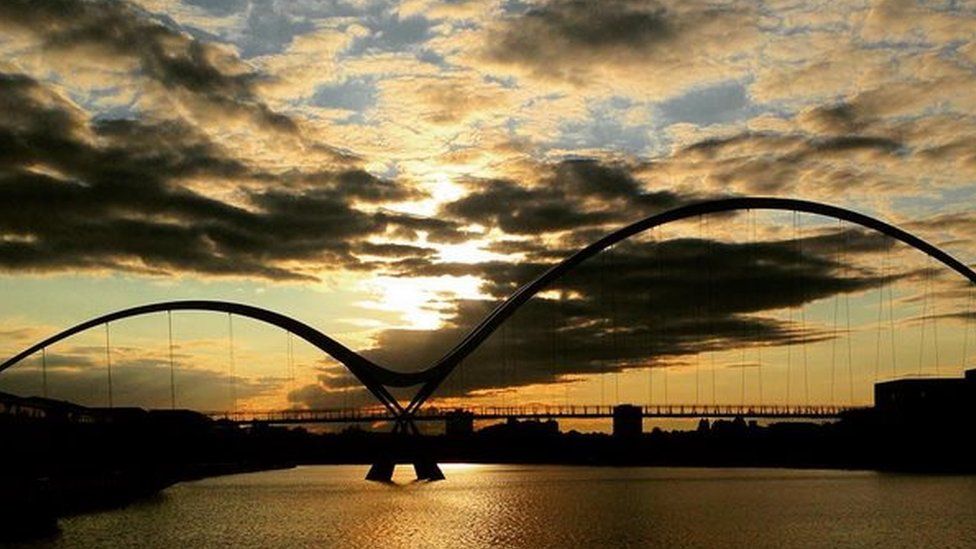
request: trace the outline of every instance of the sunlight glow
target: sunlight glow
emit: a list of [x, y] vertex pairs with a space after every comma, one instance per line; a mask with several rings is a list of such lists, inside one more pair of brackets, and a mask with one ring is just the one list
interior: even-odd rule
[[396, 327], [425, 330], [435, 329], [443, 325], [446, 316], [453, 311], [455, 299], [482, 299], [486, 297], [480, 290], [482, 279], [472, 276], [459, 276], [419, 277], [406, 279], [388, 276], [380, 276], [364, 282], [363, 287], [375, 295], [375, 299], [361, 302], [361, 306], [371, 309], [399, 313], [402, 322], [389, 327]]
[[466, 189], [452, 180], [450, 175], [442, 171], [436, 171], [423, 178], [418, 186], [429, 194], [429, 197], [422, 200], [401, 202], [387, 206], [391, 210], [403, 213], [422, 216], [434, 216], [441, 205], [454, 201], [466, 194]]

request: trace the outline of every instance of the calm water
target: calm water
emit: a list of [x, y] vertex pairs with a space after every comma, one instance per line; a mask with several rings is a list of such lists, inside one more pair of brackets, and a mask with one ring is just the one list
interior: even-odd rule
[[409, 467], [400, 467], [403, 485], [390, 486], [364, 482], [365, 466], [322, 466], [215, 478], [176, 485], [152, 500], [120, 510], [63, 519], [61, 535], [45, 544], [61, 547], [193, 547], [216, 546], [251, 547], [603, 547], [626, 546], [691, 547], [976, 547], [976, 477], [931, 477], [857, 472], [733, 469], [601, 468], [449, 465], [444, 468], [449, 480], [438, 483], [409, 483]]

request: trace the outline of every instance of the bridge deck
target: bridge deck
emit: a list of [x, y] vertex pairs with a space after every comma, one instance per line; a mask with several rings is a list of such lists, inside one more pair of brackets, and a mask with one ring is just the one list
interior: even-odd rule
[[[837, 419], [844, 412], [858, 407], [825, 405], [809, 406], [761, 405], [674, 405], [640, 405], [642, 416], [646, 418], [732, 418], [739, 417], [755, 419]], [[613, 416], [613, 406], [597, 405], [571, 405], [567, 406], [491, 406], [456, 408], [427, 407], [412, 417], [416, 421], [442, 421], [455, 414], [471, 414], [474, 420], [498, 420], [512, 417], [522, 419], [588, 419], [609, 418]], [[278, 424], [322, 423], [368, 423], [392, 421], [396, 418], [382, 408], [350, 408], [346, 409], [215, 412], [207, 414], [214, 419], [227, 420], [239, 423], [251, 423], [260, 422]]]

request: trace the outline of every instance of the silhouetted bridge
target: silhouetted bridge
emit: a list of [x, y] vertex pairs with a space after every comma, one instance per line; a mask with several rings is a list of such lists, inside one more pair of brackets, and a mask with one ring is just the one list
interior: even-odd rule
[[[847, 406], [813, 405], [714, 405], [662, 404], [639, 406], [643, 418], [732, 418], [739, 417], [753, 419], [808, 419], [819, 420], [838, 419], [842, 413], [858, 408]], [[457, 415], [468, 415], [475, 420], [497, 420], [510, 418], [525, 419], [590, 419], [613, 418], [615, 406], [603, 405], [527, 405], [523, 406], [489, 406], [454, 408], [425, 407], [411, 418], [415, 421], [443, 421]], [[208, 414], [211, 418], [245, 424], [258, 423], [285, 424], [371, 423], [396, 421], [397, 417], [382, 408], [344, 408], [309, 410], [214, 412]]]
[[[614, 231], [569, 255], [527, 282], [502, 301], [441, 357], [419, 370], [405, 372], [391, 369], [349, 348], [314, 327], [292, 317], [252, 305], [212, 300], [184, 300], [145, 304], [103, 314], [70, 327], [36, 343], [0, 363], [0, 373], [36, 353], [40, 354], [42, 396], [47, 396], [47, 349], [64, 339], [96, 327], [104, 327], [108, 408], [114, 406], [109, 325], [113, 322], [147, 314], [166, 313], [168, 318], [170, 407], [177, 407], [174, 349], [171, 315], [174, 311], [205, 311], [228, 315], [229, 362], [232, 409], [237, 409], [234, 366], [233, 317], [240, 316], [278, 327], [313, 346], [346, 367], [350, 373], [380, 403], [376, 407], [353, 410], [296, 410], [273, 412], [236, 412], [211, 415], [242, 423], [334, 423], [391, 422], [393, 432], [408, 435], [418, 434], [417, 421], [449, 420], [451, 413], [473, 420], [516, 418], [612, 418], [629, 432], [640, 429], [642, 418], [677, 418], [830, 419], [839, 417], [847, 408], [837, 406], [717, 405], [654, 404], [639, 407], [561, 406], [478, 407], [458, 410], [441, 409], [428, 405], [429, 400], [455, 370], [509, 320], [513, 314], [535, 296], [557, 289], [559, 282], [586, 261], [639, 234], [651, 232], [660, 226], [710, 215], [741, 211], [766, 210], [794, 212], [794, 241], [796, 230], [795, 214], [802, 213], [832, 218], [870, 229], [916, 249], [965, 278], [976, 288], [976, 271], [938, 247], [885, 221], [851, 210], [814, 201], [774, 197], [732, 197], [685, 204], [649, 216]], [[413, 459], [421, 479], [436, 480], [444, 477], [430, 457], [417, 454]], [[394, 467], [391, 459], [376, 463], [367, 478], [388, 481]], [[611, 337], [617, 333], [614, 299], [610, 299], [610, 315], [599, 313], [610, 325], [600, 330]], [[394, 396], [393, 389], [415, 389], [406, 405]], [[892, 354], [894, 358], [894, 315], [889, 302], [889, 318], [892, 325]], [[837, 336], [837, 304], [835, 300], [835, 327], [827, 333]], [[823, 265], [837, 265], [846, 261], [834, 258]], [[699, 264], [695, 272], [706, 272], [710, 266]], [[925, 342], [923, 323], [919, 342]], [[875, 360], [880, 362], [880, 343]], [[775, 285], [763, 290], [778, 291]], [[599, 266], [601, 280], [605, 266]], [[882, 282], [896, 276], [880, 277]], [[802, 278], [793, 285], [806, 284]], [[889, 301], [894, 301], [889, 287]]]

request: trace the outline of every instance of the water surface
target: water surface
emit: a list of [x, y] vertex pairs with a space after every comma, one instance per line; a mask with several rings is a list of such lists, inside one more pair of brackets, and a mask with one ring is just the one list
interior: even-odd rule
[[607, 547], [624, 546], [689, 547], [976, 547], [976, 477], [895, 475], [865, 472], [758, 469], [598, 468], [544, 466], [444, 466], [448, 481], [436, 483], [409, 483], [410, 468], [397, 470], [401, 486], [364, 482], [365, 466], [316, 466], [215, 478], [175, 485], [153, 499], [123, 509], [62, 519], [60, 536], [44, 544], [60, 547], [356, 547]]

